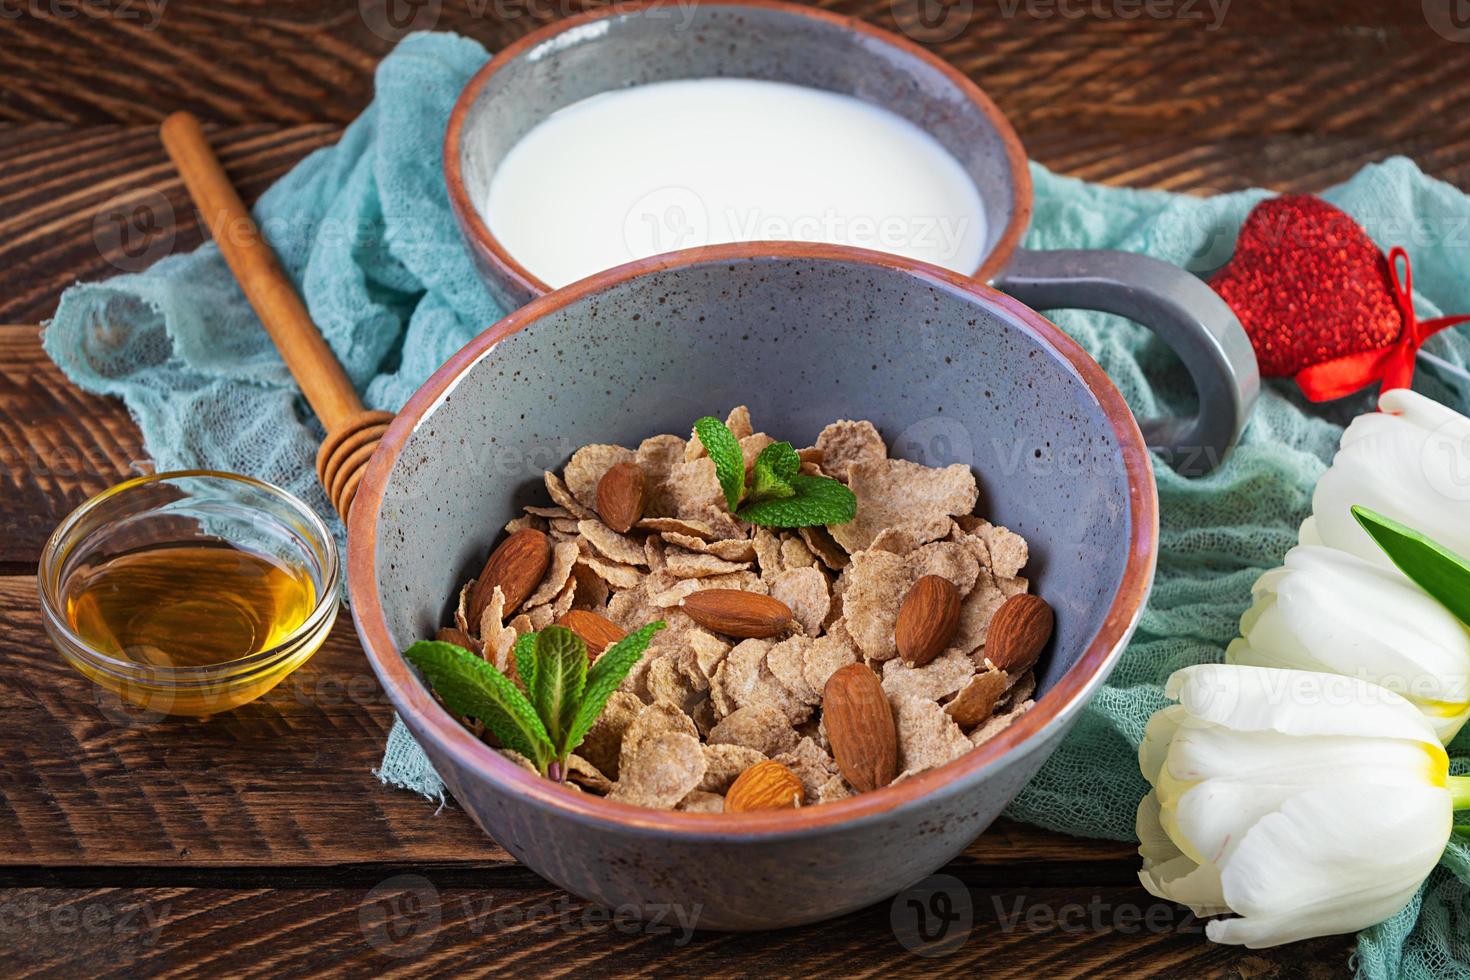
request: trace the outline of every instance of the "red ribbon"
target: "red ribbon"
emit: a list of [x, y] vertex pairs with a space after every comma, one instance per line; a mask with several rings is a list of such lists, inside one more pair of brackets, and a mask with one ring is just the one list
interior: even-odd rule
[[[1390, 282], [1402, 317], [1403, 327], [1397, 340], [1386, 347], [1347, 355], [1307, 367], [1296, 374], [1295, 379], [1307, 398], [1313, 401], [1324, 401], [1344, 397], [1380, 379], [1382, 391], [1411, 386], [1417, 352], [1427, 339], [1445, 328], [1470, 321], [1470, 315], [1442, 317], [1420, 322], [1414, 309], [1412, 294], [1412, 273], [1408, 255], [1404, 249], [1396, 246], [1390, 251], [1388, 261]], [[1399, 259], [1403, 264], [1402, 278], [1399, 272]]]

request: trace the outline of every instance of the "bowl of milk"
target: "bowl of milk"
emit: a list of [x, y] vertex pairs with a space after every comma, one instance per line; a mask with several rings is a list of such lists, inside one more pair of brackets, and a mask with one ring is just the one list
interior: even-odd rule
[[612, 268], [690, 249], [750, 246], [755, 254], [771, 242], [866, 250], [933, 265], [1010, 293], [1034, 308], [1085, 308], [1117, 313], [1149, 326], [1179, 353], [1199, 392], [1199, 410], [1190, 416], [1139, 420], [1150, 445], [1184, 473], [1201, 473], [1215, 466], [1238, 437], [1260, 387], [1253, 349], [1230, 309], [1207, 285], [1186, 271], [1142, 255], [1107, 251], [1036, 252], [1018, 247], [1031, 216], [1031, 188], [1024, 149], [1005, 116], [973, 81], [920, 46], [851, 18], [770, 0], [682, 1], [604, 8], [546, 26], [500, 52], [466, 85], [450, 117], [444, 152], [447, 191], [468, 248], [491, 294], [507, 310]]

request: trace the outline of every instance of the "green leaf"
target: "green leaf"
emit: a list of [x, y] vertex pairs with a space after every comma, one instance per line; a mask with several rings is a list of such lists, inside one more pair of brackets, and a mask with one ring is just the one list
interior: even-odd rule
[[579, 746], [604, 709], [608, 700], [643, 654], [655, 633], [666, 626], [665, 621], [656, 621], [643, 627], [606, 649], [596, 660], [588, 671], [583, 698], [567, 737], [565, 751], [568, 755]]
[[438, 641], [419, 641], [406, 650], [404, 656], [420, 670], [447, 707], [454, 713], [479, 719], [504, 746], [530, 759], [544, 775], [553, 754], [553, 748], [547, 732], [531, 704], [509, 679], [488, 662], [456, 645]]
[[535, 653], [538, 640], [538, 632], [529, 632], [519, 636], [514, 644], [513, 653], [516, 669], [522, 685], [527, 693], [533, 696], [536, 689], [537, 669], [537, 658]]
[[1402, 572], [1407, 577], [1444, 606], [1463, 623], [1470, 625], [1470, 562], [1415, 530], [1362, 506], [1352, 506], [1352, 512], [1357, 521]]
[[752, 472], [752, 481], [747, 500], [752, 503], [770, 499], [788, 498], [796, 494], [791, 482], [800, 470], [800, 458], [789, 442], [776, 442], [763, 449], [755, 461]]
[[706, 451], [715, 464], [717, 476], [731, 512], [736, 509], [744, 495], [744, 457], [739, 442], [724, 423], [713, 417], [703, 417], [695, 423], [695, 431]]
[[791, 481], [795, 494], [791, 497], [760, 501], [742, 508], [737, 515], [740, 519], [756, 524], [774, 527], [796, 527], [847, 523], [855, 518], [857, 505], [856, 496], [846, 486], [835, 480], [797, 474]]
[[535, 650], [535, 685], [531, 688], [533, 704], [549, 736], [557, 758], [564, 759], [569, 752], [566, 746], [566, 738], [581, 703], [588, 673], [588, 652], [584, 641], [572, 631], [564, 627], [551, 625], [538, 632]]

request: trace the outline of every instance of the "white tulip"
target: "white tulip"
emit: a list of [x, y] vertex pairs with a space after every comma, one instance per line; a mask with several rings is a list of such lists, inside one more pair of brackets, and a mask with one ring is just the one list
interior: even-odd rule
[[1342, 674], [1367, 680], [1402, 695], [1424, 714], [1442, 742], [1448, 743], [1470, 717], [1470, 630], [1445, 608], [1393, 568], [1386, 568], [1341, 551], [1319, 546], [1298, 546], [1287, 553], [1284, 566], [1264, 573], [1253, 587], [1255, 601], [1241, 619], [1241, 637], [1227, 649], [1227, 662]]
[[1392, 563], [1353, 518], [1350, 507], [1360, 504], [1409, 526], [1459, 554], [1470, 557], [1470, 419], [1409, 389], [1394, 389], [1380, 395], [1378, 412], [1358, 416], [1345, 430], [1332, 465], [1319, 480], [1313, 496], [1313, 515], [1301, 526], [1302, 544], [1325, 544], [1387, 567]]
[[1447, 755], [1424, 717], [1400, 696], [1365, 681], [1340, 675], [1213, 663], [1186, 668], [1170, 676], [1165, 693], [1180, 702], [1153, 715], [1139, 751], [1141, 769], [1154, 788], [1139, 807], [1137, 826], [1144, 863], [1139, 880], [1153, 895], [1187, 904], [1200, 916], [1234, 913], [1205, 926], [1209, 939], [1256, 948], [1366, 928], [1403, 909], [1439, 859], [1451, 832], [1454, 809], [1470, 806], [1470, 777], [1449, 777]]

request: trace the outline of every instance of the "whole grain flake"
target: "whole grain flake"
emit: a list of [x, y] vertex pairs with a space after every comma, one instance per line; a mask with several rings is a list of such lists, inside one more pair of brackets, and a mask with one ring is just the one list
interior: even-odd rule
[[[508, 534], [539, 535], [546, 554], [532, 581], [522, 568], [494, 568], [518, 593], [470, 580], [441, 639], [459, 640], [524, 690], [525, 681], [517, 674], [517, 639], [559, 623], [583, 634], [592, 664], [624, 635], [661, 621], [557, 776], [575, 790], [637, 805], [699, 813], [725, 811], [728, 795], [746, 773], [735, 809], [769, 806], [774, 786], [800, 785], [781, 805], [811, 806], [848, 798], [856, 792], [833, 755], [826, 725], [829, 684], [840, 670], [865, 675], [847, 677], [842, 689], [887, 702], [885, 711], [846, 705], [841, 716], [888, 719], [888, 733], [841, 732], [844, 744], [881, 747], [886, 738], [898, 780], [952, 761], [1005, 729], [1032, 706], [1034, 649], [1050, 634], [1036, 614], [1008, 632], [1006, 656], [1024, 661], [1008, 673], [986, 659], [990, 622], [1009, 596], [1029, 593], [1022, 572], [1030, 555], [1025, 539], [974, 514], [978, 489], [973, 473], [965, 465], [934, 468], [890, 457], [885, 439], [871, 422], [841, 419], [824, 428], [810, 448], [799, 450], [756, 428], [744, 405], [729, 412], [724, 423], [704, 419], [688, 439], [678, 434], [651, 435], [633, 448], [599, 443], [577, 449], [561, 472], [544, 473], [546, 498], [511, 521]], [[912, 663], [898, 657], [897, 617], [907, 594], [922, 580], [922, 593], [945, 599], [911, 602], [910, 619], [940, 615], [945, 621], [905, 623], [925, 655]], [[724, 431], [728, 440], [712, 453], [699, 431]], [[851, 501], [843, 520], [820, 509]], [[531, 770], [538, 764], [510, 748], [501, 750]], [[865, 789], [882, 766], [861, 771]]]

